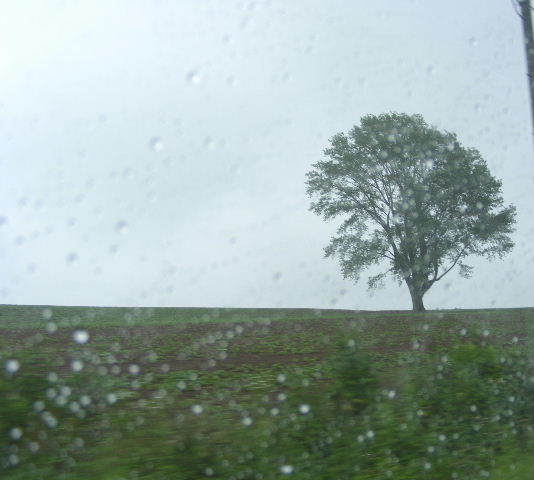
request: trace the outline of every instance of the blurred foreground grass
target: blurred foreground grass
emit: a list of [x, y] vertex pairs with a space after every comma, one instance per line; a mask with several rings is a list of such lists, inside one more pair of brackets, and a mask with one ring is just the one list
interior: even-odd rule
[[245, 479], [297, 478], [301, 479], [532, 478], [532, 309], [432, 312], [416, 315], [409, 312], [368, 312], [260, 309], [100, 309], [77, 307], [0, 307], [0, 322], [4, 327], [0, 349], [0, 436], [0, 478], [19, 479], [189, 479], [212, 478]]

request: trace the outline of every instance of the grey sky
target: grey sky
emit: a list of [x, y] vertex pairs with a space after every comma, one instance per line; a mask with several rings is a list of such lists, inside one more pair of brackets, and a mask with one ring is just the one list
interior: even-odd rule
[[408, 290], [393, 283], [369, 296], [364, 281], [357, 285], [342, 279], [337, 262], [323, 258], [322, 250], [337, 227], [309, 213], [303, 178], [334, 133], [347, 130], [365, 114], [392, 111], [422, 114], [429, 123], [457, 133], [463, 144], [480, 150], [494, 175], [502, 179], [505, 200], [519, 207], [515, 251], [503, 261], [474, 260], [475, 272], [470, 281], [451, 273], [424, 297], [428, 308], [532, 306], [532, 203], [532, 143], [521, 24], [510, 3], [504, 0], [450, 1], [135, 1], [23, 2], [3, 1], [0, 22], [0, 165], [3, 183], [0, 193], [0, 276], [0, 303], [65, 304], [97, 305], [331, 307], [367, 309], [411, 308]]

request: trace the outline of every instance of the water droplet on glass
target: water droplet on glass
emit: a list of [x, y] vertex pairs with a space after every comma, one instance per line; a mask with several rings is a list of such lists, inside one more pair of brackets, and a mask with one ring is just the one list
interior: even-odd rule
[[78, 330], [74, 332], [73, 337], [73, 338], [76, 343], [83, 344], [87, 343], [89, 339], [89, 334], [87, 331], [83, 330]]
[[50, 333], [54, 333], [56, 332], [58, 327], [57, 326], [54, 322], [49, 322], [48, 324], [47, 322], [46, 328], [45, 326], [47, 332]]
[[252, 425], [253, 422], [252, 418], [248, 417], [244, 417], [242, 420], [242, 424], [245, 426], [249, 426]]
[[215, 144], [214, 140], [210, 137], [206, 137], [203, 142], [204, 147], [210, 150], [214, 150], [215, 146]]
[[19, 370], [20, 366], [20, 362], [18, 360], [14, 359], [10, 359], [5, 362], [5, 370], [9, 373], [15, 373]]
[[130, 373], [131, 374], [136, 375], [140, 372], [140, 368], [139, 366], [135, 364], [130, 364], [132, 365], [129, 365], [128, 369]]
[[66, 258], [66, 262], [71, 265], [73, 265], [77, 262], [78, 258], [78, 255], [75, 253], [69, 253]]
[[186, 78], [187, 82], [191, 85], [195, 86], [199, 84], [201, 80], [201, 76], [197, 70], [192, 70], [187, 73]]
[[51, 319], [53, 314], [51, 309], [47, 308], [44, 308], [42, 312], [42, 318], [45, 320], [49, 320]]
[[19, 427], [13, 427], [9, 432], [10, 437], [14, 440], [19, 440], [22, 436], [23, 432], [22, 431]]
[[396, 391], [394, 390], [390, 390], [388, 393], [388, 398], [390, 399], [394, 399], [396, 395]]
[[82, 361], [80, 360], [73, 360], [71, 363], [71, 369], [75, 372], [80, 372], [83, 368], [84, 366]]
[[155, 152], [159, 152], [163, 149], [164, 145], [162, 139], [159, 137], [154, 137], [149, 140], [149, 147]]
[[280, 383], [284, 383], [286, 380], [286, 376], [283, 374], [278, 374], [277, 377], [277, 381]]
[[3, 216], [0, 216], [0, 226], [2, 226], [8, 222], [7, 217]]
[[116, 223], [115, 228], [119, 234], [126, 234], [128, 231], [128, 224], [126, 221], [122, 220]]
[[367, 438], [372, 439], [373, 439], [375, 435], [374, 432], [375, 431], [370, 430], [369, 429], [366, 433]]
[[194, 405], [193, 405], [191, 409], [194, 414], [197, 415], [201, 414], [203, 411], [203, 407], [200, 405], [196, 404]]
[[33, 453], [36, 453], [39, 449], [40, 447], [38, 443], [34, 441], [30, 441], [28, 445], [29, 450]]
[[117, 397], [114, 393], [110, 393], [106, 395], [106, 399], [109, 404], [112, 404], [116, 402], [117, 401]]
[[471, 37], [469, 40], [469, 42], [470, 46], [475, 47], [479, 46], [478, 45], [478, 41], [475, 37]]
[[288, 475], [293, 473], [293, 467], [290, 465], [282, 465], [280, 468], [280, 472], [283, 474]]
[[310, 412], [310, 406], [306, 404], [303, 404], [299, 406], [299, 412], [302, 414], [306, 414]]
[[428, 75], [433, 76], [435, 73], [435, 67], [431, 65], [427, 67], [426, 72]]

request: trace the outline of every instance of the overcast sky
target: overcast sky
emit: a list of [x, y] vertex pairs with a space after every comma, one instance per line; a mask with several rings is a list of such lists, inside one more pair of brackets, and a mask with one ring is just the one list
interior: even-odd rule
[[451, 272], [424, 297], [427, 308], [461, 308], [533, 306], [532, 198], [533, 156], [525, 60], [520, 20], [508, 0], [288, 1], [177, 0], [169, 1], [4, 1], [0, 19], [0, 303], [39, 304], [150, 306], [296, 307], [375, 309], [412, 308], [407, 288], [390, 281], [385, 289], [369, 294], [364, 280], [359, 285], [342, 279], [337, 261], [323, 258], [323, 249], [336, 229], [336, 222], [326, 223], [308, 211], [309, 201], [305, 194], [305, 173], [320, 159], [331, 135], [351, 128], [364, 115], [393, 111], [422, 114], [428, 123], [456, 133], [463, 145], [479, 149], [494, 175], [503, 180], [504, 199], [519, 209], [514, 252], [501, 261], [472, 260], [477, 269], [468, 281]]

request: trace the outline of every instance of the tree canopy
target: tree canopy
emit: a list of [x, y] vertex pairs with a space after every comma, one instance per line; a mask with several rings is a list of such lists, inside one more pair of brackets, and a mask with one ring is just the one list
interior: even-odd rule
[[405, 282], [410, 292], [414, 311], [424, 310], [423, 295], [456, 266], [462, 276], [469, 277], [473, 268], [464, 262], [469, 255], [479, 255], [490, 259], [503, 256], [514, 247], [510, 237], [515, 219], [515, 206], [504, 206], [501, 190], [501, 182], [492, 176], [485, 161], [476, 149], [462, 147], [454, 133], [440, 131], [426, 123], [422, 116], [397, 113], [362, 116], [360, 126], [355, 126], [347, 133], [336, 134], [324, 152], [326, 159], [316, 163], [307, 175], [307, 193], [313, 200], [310, 210], [328, 220], [340, 216], [345, 219], [325, 250], [325, 255], [338, 257], [344, 277], [358, 281], [363, 270], [373, 265], [386, 264], [386, 270], [367, 279], [370, 289], [381, 285], [386, 275], [391, 274], [400, 282]]

